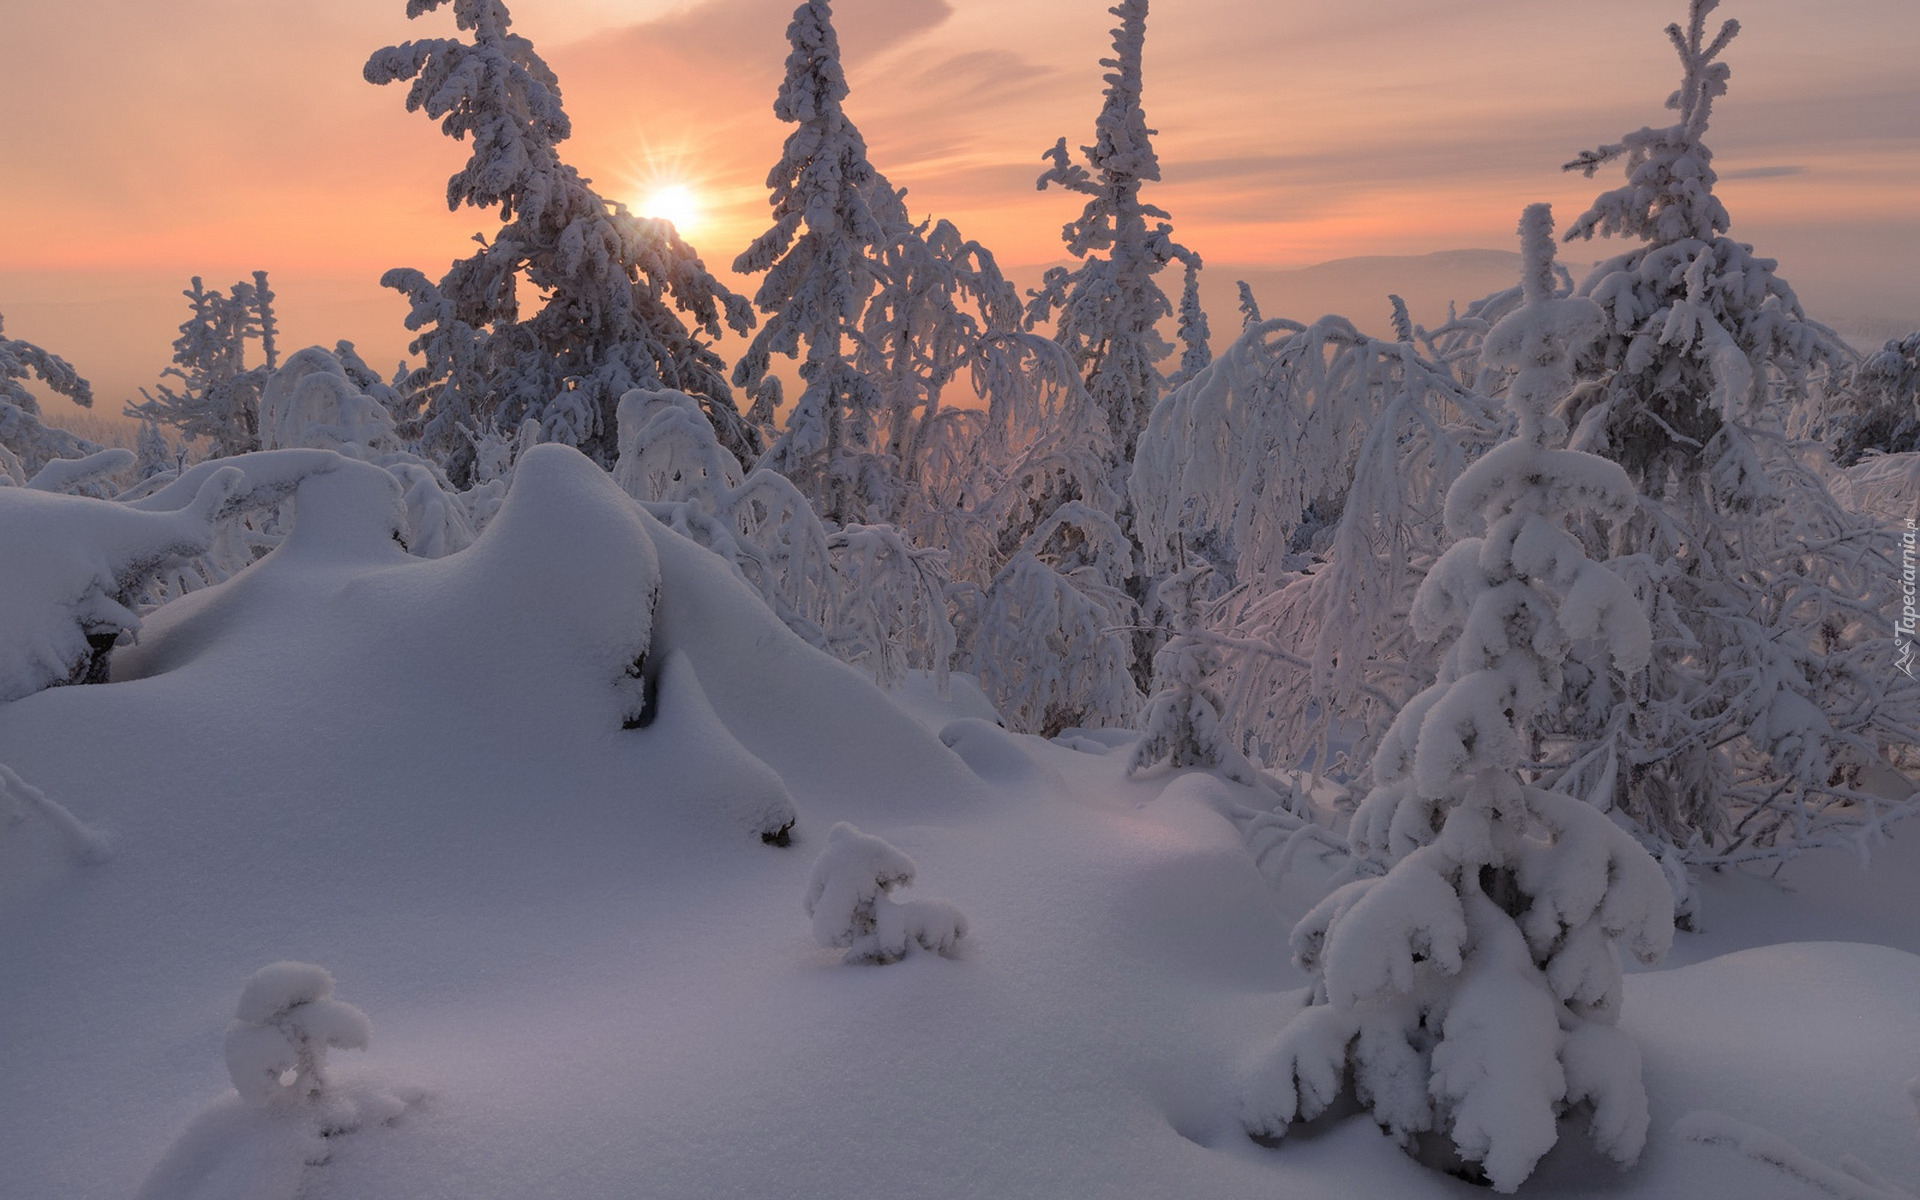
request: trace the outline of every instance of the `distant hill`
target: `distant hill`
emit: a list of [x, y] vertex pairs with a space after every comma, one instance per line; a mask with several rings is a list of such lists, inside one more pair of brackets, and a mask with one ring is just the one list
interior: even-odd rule
[[1519, 283], [1520, 255], [1505, 250], [1461, 249], [1416, 256], [1370, 256], [1345, 258], [1302, 268], [1282, 269], [1255, 265], [1209, 264], [1202, 275], [1202, 297], [1217, 337], [1229, 338], [1239, 329], [1237, 281], [1248, 282], [1265, 318], [1283, 317], [1308, 322], [1330, 313], [1344, 315], [1364, 331], [1380, 336], [1391, 336], [1390, 294], [1403, 297], [1415, 321], [1432, 328], [1446, 319], [1450, 302], [1464, 309], [1469, 302]]

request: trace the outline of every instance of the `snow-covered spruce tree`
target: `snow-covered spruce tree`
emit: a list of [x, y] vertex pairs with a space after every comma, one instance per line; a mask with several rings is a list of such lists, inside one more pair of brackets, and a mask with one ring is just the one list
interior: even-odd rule
[[1631, 835], [1580, 799], [1536, 786], [1529, 773], [1532, 719], [1559, 697], [1561, 664], [1576, 639], [1602, 644], [1621, 672], [1643, 668], [1649, 652], [1649, 628], [1625, 582], [1583, 553], [1567, 522], [1585, 512], [1623, 521], [1634, 509], [1632, 484], [1617, 464], [1557, 446], [1566, 430], [1551, 410], [1569, 389], [1568, 347], [1599, 331], [1600, 313], [1588, 300], [1551, 298], [1551, 214], [1538, 204], [1522, 220], [1527, 302], [1488, 336], [1487, 354], [1520, 370], [1508, 394], [1519, 424], [1515, 435], [1466, 469], [1446, 495], [1446, 521], [1458, 539], [1421, 585], [1411, 619], [1423, 637], [1453, 634], [1437, 681], [1401, 710], [1373, 762], [1374, 787], [1354, 816], [1355, 849], [1391, 864], [1383, 876], [1350, 882], [1317, 905], [1293, 931], [1296, 960], [1317, 979], [1311, 1004], [1289, 1024], [1250, 1088], [1242, 1115], [1250, 1132], [1272, 1136], [1320, 1113], [1347, 1087], [1402, 1144], [1440, 1154], [1440, 1140], [1498, 1191], [1513, 1192], [1556, 1140], [1559, 1114], [1586, 1105], [1595, 1146], [1623, 1166], [1638, 1160], [1649, 1120], [1636, 1046], [1619, 1028], [1622, 944], [1644, 962], [1661, 957], [1672, 940], [1672, 898], [1662, 869]]
[[[54, 459], [79, 458], [99, 452], [101, 446], [46, 423], [36, 398], [25, 382], [36, 376], [48, 389], [87, 409], [93, 404], [90, 384], [65, 360], [27, 341], [6, 338], [0, 325], [0, 479], [23, 483]], [[12, 481], [16, 468], [21, 478]]]
[[[127, 407], [128, 415], [177, 428], [187, 440], [208, 439], [207, 458], [227, 457], [260, 449], [259, 398], [278, 364], [277, 323], [266, 272], [255, 271], [252, 283], [236, 282], [224, 295], [219, 289], [207, 290], [197, 275], [184, 292], [192, 311], [174, 343], [173, 364], [161, 373], [179, 381], [178, 387], [162, 382], [156, 393], [144, 390], [145, 402]], [[248, 342], [260, 342], [261, 361], [249, 367], [247, 360]]]
[[1623, 235], [1646, 244], [1598, 264], [1577, 290], [1603, 307], [1607, 329], [1579, 366], [1581, 376], [1601, 381], [1574, 394], [1568, 415], [1583, 426], [1580, 435], [1623, 466], [1645, 496], [1676, 501], [1708, 500], [1722, 508], [1753, 503], [1759, 486], [1753, 448], [1742, 432], [1785, 384], [1800, 386], [1810, 372], [1843, 364], [1848, 354], [1829, 329], [1808, 320], [1791, 288], [1776, 273], [1777, 263], [1726, 237], [1731, 218], [1713, 190], [1712, 154], [1704, 140], [1714, 101], [1727, 93], [1730, 67], [1718, 58], [1740, 28], [1728, 20], [1709, 43], [1705, 37], [1705, 20], [1719, 0], [1691, 0], [1688, 25], [1667, 27], [1683, 68], [1681, 86], [1666, 102], [1680, 115], [1677, 124], [1630, 133], [1621, 142], [1582, 153], [1565, 167], [1591, 176], [1603, 164], [1624, 159], [1628, 183], [1600, 195], [1566, 232], [1566, 239]]
[[1135, 553], [1124, 584], [1140, 621], [1132, 640], [1130, 670], [1139, 688], [1148, 689], [1157, 644], [1154, 577], [1140, 554], [1126, 483], [1136, 444], [1168, 382], [1159, 365], [1174, 351], [1157, 326], [1175, 311], [1155, 278], [1171, 261], [1185, 264], [1188, 285], [1180, 314], [1180, 333], [1187, 348], [1179, 373], [1184, 377], [1204, 362], [1205, 319], [1198, 306], [1199, 256], [1173, 240], [1169, 213], [1140, 197], [1145, 184], [1159, 179], [1159, 166], [1142, 106], [1142, 63], [1148, 0], [1123, 0], [1109, 11], [1121, 21], [1112, 33], [1113, 57], [1100, 60], [1108, 71], [1093, 145], [1081, 147], [1085, 166], [1073, 162], [1062, 137], [1046, 155], [1052, 164], [1036, 183], [1041, 190], [1052, 184], [1089, 197], [1079, 217], [1063, 226], [1063, 238], [1078, 267], [1049, 269], [1028, 305], [1029, 324], [1055, 320], [1055, 337], [1079, 364], [1088, 394], [1106, 418], [1112, 436], [1111, 483], [1122, 502], [1114, 514]]
[[1081, 147], [1087, 165], [1074, 164], [1062, 137], [1046, 155], [1052, 165], [1037, 181], [1041, 191], [1051, 184], [1089, 197], [1080, 216], [1063, 227], [1063, 240], [1079, 266], [1050, 268], [1028, 307], [1030, 325], [1056, 318], [1055, 336], [1079, 364], [1088, 391], [1107, 417], [1114, 436], [1114, 465], [1122, 472], [1166, 382], [1158, 365], [1174, 351], [1157, 326], [1175, 311], [1155, 278], [1166, 265], [1178, 260], [1197, 272], [1199, 257], [1173, 241], [1169, 213], [1141, 198], [1143, 186], [1161, 177], [1142, 105], [1142, 62], [1148, 0], [1123, 0], [1109, 11], [1122, 22], [1112, 31], [1113, 58], [1100, 60], [1109, 70], [1093, 145]]
[[1204, 633], [1201, 590], [1213, 569], [1201, 560], [1165, 578], [1158, 586], [1156, 600], [1171, 623], [1171, 636], [1156, 654], [1154, 669], [1156, 691], [1149, 701], [1141, 722], [1142, 734], [1134, 749], [1127, 768], [1129, 776], [1164, 762], [1173, 769], [1198, 766], [1218, 770], [1229, 777], [1250, 785], [1257, 780], [1256, 772], [1235, 745], [1221, 713], [1225, 705], [1215, 681], [1222, 667], [1222, 648]]
[[136, 441], [136, 457], [135, 474], [136, 480], [144, 481], [169, 472], [178, 472], [183, 457], [168, 441], [155, 421], [142, 421]]
[[911, 859], [881, 838], [863, 833], [844, 821], [830, 829], [827, 844], [809, 876], [804, 903], [817, 942], [829, 948], [846, 948], [845, 962], [882, 964], [898, 961], [915, 946], [949, 957], [968, 930], [965, 918], [953, 905], [940, 900], [908, 899], [895, 895], [896, 890], [912, 885], [916, 868]]
[[796, 125], [768, 177], [773, 223], [733, 263], [736, 273], [765, 275], [753, 301], [767, 317], [734, 370], [734, 381], [753, 395], [755, 418], [770, 419], [780, 398], [778, 381], [769, 374], [773, 355], [799, 356], [803, 388], [764, 463], [795, 481], [831, 524], [881, 518], [867, 509], [876, 486], [868, 477], [882, 453], [881, 430], [889, 406], [878, 385], [854, 363], [862, 320], [880, 280], [880, 257], [894, 251], [896, 272], [919, 265], [909, 259], [911, 225], [901, 196], [869, 162], [864, 140], [841, 106], [848, 93], [828, 0], [811, 0], [796, 7], [787, 31], [791, 49], [773, 109], [780, 120]]
[[[461, 428], [516, 428], [528, 417], [540, 421], [546, 439], [575, 445], [608, 468], [616, 457], [615, 407], [620, 396], [637, 387], [673, 387], [696, 397], [728, 450], [745, 459], [759, 453], [759, 442], [734, 405], [722, 362], [709, 343], [726, 326], [743, 333], [752, 323], [748, 303], [718, 283], [668, 221], [639, 218], [601, 197], [557, 151], [570, 132], [556, 77], [527, 40], [510, 31], [511, 18], [502, 0], [408, 0], [409, 17], [451, 5], [458, 27], [473, 37], [416, 40], [374, 52], [364, 70], [370, 83], [411, 80], [406, 106], [439, 120], [445, 134], [472, 143], [468, 163], [448, 181], [448, 207], [498, 208], [504, 226], [478, 252], [455, 263], [437, 284], [413, 268], [389, 271], [382, 283], [406, 294], [412, 305], [407, 327], [422, 332], [410, 347], [426, 361], [405, 383], [419, 414], [422, 443], [463, 487], [472, 480], [472, 443]], [[522, 311], [527, 289], [544, 300], [535, 312]]]
[[1182, 352], [1179, 367], [1175, 374], [1167, 379], [1167, 388], [1177, 387], [1192, 377], [1212, 360], [1209, 323], [1199, 297], [1200, 260], [1197, 255], [1188, 255], [1185, 261], [1182, 293], [1178, 313], [1178, 334]]
[[1708, 40], [1704, 24], [1718, 0], [1691, 0], [1687, 25], [1667, 29], [1683, 67], [1681, 86], [1669, 100], [1678, 123], [1639, 131], [1567, 164], [1584, 172], [1624, 159], [1627, 184], [1600, 195], [1567, 236], [1620, 235], [1644, 244], [1598, 265], [1577, 290], [1603, 310], [1603, 335], [1575, 366], [1582, 381], [1566, 405], [1573, 445], [1618, 461], [1642, 494], [1639, 512], [1610, 531], [1613, 562], [1639, 595], [1654, 629], [1656, 651], [1643, 689], [1624, 705], [1594, 663], [1571, 664], [1561, 729], [1574, 747], [1561, 787], [1619, 805], [1651, 838], [1697, 862], [1780, 856], [1816, 845], [1853, 841], [1900, 810], [1860, 782], [1887, 754], [1911, 754], [1920, 699], [1904, 676], [1888, 671], [1896, 555], [1889, 531], [1841, 507], [1784, 436], [1786, 412], [1815, 374], [1843, 365], [1847, 353], [1826, 328], [1808, 320], [1772, 262], [1732, 239], [1704, 138], [1713, 103], [1726, 92], [1730, 68], [1718, 58], [1739, 29], [1729, 20]]

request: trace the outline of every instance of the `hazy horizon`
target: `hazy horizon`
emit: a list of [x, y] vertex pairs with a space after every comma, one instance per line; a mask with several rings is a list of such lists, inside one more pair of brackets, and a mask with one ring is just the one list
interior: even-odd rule
[[[404, 90], [366, 85], [360, 67], [377, 47], [454, 32], [445, 11], [408, 22], [400, 0], [338, 0], [330, 5], [212, 0], [165, 12], [133, 0], [105, 0], [86, 39], [75, 38], [54, 6], [0, 0], [0, 26], [10, 30], [0, 98], [17, 115], [13, 176], [0, 202], [0, 306], [8, 335], [39, 342], [95, 381], [102, 410], [158, 380], [186, 306], [178, 293], [196, 273], [214, 287], [269, 270], [288, 347], [348, 338], [375, 364], [392, 364], [405, 347], [404, 300], [377, 284], [385, 269], [412, 265], [435, 277], [497, 223], [490, 213], [445, 211], [445, 179], [466, 153], [404, 104]], [[1148, 196], [1171, 212], [1176, 237], [1205, 257], [1214, 330], [1234, 329], [1233, 279], [1307, 271], [1270, 283], [1305, 290], [1297, 305], [1256, 285], [1268, 314], [1317, 316], [1314, 271], [1329, 263], [1509, 248], [1522, 206], [1550, 200], [1563, 226], [1619, 175], [1615, 167], [1591, 181], [1558, 168], [1576, 152], [1669, 117], [1661, 106], [1680, 70], [1661, 29], [1685, 10], [1676, 0], [1623, 0], [1602, 12], [1471, 0], [1440, 13], [1413, 0], [1356, 0], [1339, 11], [1247, 0], [1154, 0], [1147, 27], [1145, 104], [1163, 174]], [[1838, 16], [1784, 0], [1731, 0], [1715, 14], [1744, 24], [1727, 55], [1734, 73], [1708, 133], [1735, 236], [1775, 259], [1816, 318], [1857, 333], [1920, 325], [1920, 79], [1920, 9], [1901, 0], [1855, 0]], [[1021, 277], [1060, 257], [1059, 226], [1078, 211], [1077, 197], [1033, 188], [1047, 146], [1090, 141], [1111, 20], [1104, 2], [839, 0], [835, 8], [852, 93], [846, 107], [914, 214], [951, 218]], [[561, 151], [608, 196], [642, 206], [657, 187], [687, 187], [700, 207], [683, 232], [717, 270], [765, 226], [764, 176], [789, 128], [772, 115], [792, 0], [518, 0], [514, 24], [556, 68], [576, 133]], [[1400, 283], [1423, 321], [1483, 292], [1477, 280], [1422, 307], [1444, 280]], [[1349, 317], [1378, 329], [1385, 297], [1327, 280]], [[1616, 253], [1605, 240], [1566, 247], [1569, 263]]]

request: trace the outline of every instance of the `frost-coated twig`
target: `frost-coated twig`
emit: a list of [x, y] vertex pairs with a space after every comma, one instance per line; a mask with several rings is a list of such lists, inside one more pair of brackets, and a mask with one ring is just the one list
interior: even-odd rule
[[10, 797], [21, 806], [38, 812], [62, 835], [74, 860], [87, 864], [101, 863], [111, 857], [111, 848], [105, 837], [84, 824], [67, 809], [24, 780], [10, 768], [0, 762], [0, 796]]

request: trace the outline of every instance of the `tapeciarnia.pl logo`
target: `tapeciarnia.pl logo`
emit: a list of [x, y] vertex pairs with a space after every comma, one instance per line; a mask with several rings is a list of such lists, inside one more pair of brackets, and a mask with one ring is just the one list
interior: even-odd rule
[[1917, 535], [1916, 518], [1909, 517], [1906, 522], [1902, 538], [1902, 567], [1901, 576], [1902, 608], [1895, 625], [1896, 666], [1910, 677], [1915, 677], [1916, 622], [1920, 617], [1916, 596], [1916, 539]]

